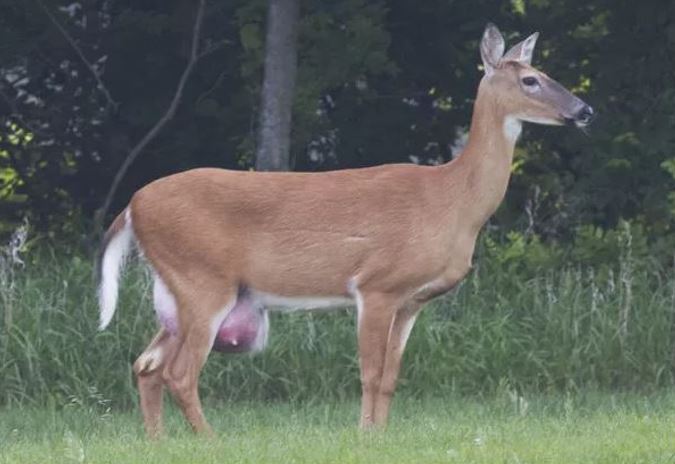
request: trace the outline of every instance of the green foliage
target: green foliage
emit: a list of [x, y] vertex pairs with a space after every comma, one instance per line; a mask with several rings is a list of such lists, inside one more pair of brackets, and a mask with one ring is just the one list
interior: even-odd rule
[[15, 123], [10, 123], [0, 130], [0, 208], [4, 207], [8, 210], [4, 221], [0, 221], [0, 236], [14, 230], [19, 224], [20, 213], [26, 209], [27, 196], [18, 192], [26, 181], [27, 173], [22, 174], [17, 166], [15, 161], [22, 151], [29, 147], [34, 138], [34, 134]]
[[[620, 261], [548, 268], [560, 255], [545, 250], [538, 240], [512, 236], [502, 245], [486, 239], [473, 272], [456, 293], [435, 301], [421, 314], [406, 351], [400, 388], [406, 395], [446, 395], [456, 393], [496, 393], [506, 383], [519, 391], [567, 391], [585, 387], [650, 390], [675, 384], [675, 372], [673, 368], [675, 285], [668, 277], [670, 270], [640, 257], [627, 246], [627, 230], [617, 232]], [[98, 318], [91, 264], [76, 250], [41, 247], [23, 255], [26, 266], [3, 260], [0, 318], [0, 405], [65, 405], [75, 400], [90, 403], [97, 395], [114, 400], [114, 407], [131, 407], [136, 393], [130, 366], [152, 336], [156, 326], [150, 302], [150, 278], [140, 266], [132, 266], [123, 283], [120, 306], [110, 329], [99, 333], [96, 329]], [[360, 387], [356, 354], [355, 317], [352, 311], [271, 314], [271, 337], [267, 351], [255, 356], [212, 355], [202, 376], [202, 391], [210, 400], [297, 400], [357, 398]], [[524, 249], [539, 247], [534, 258], [523, 265]]]
[[[592, 235], [610, 234], [624, 220], [642, 224], [648, 247], [659, 254], [675, 241], [674, 224], [675, 83], [673, 4], [601, 0], [456, 1], [430, 0], [426, 2], [345, 0], [302, 3], [298, 80], [293, 121], [293, 159], [296, 170], [320, 170], [416, 160], [425, 164], [449, 160], [458, 129], [467, 127], [479, 76], [477, 42], [488, 19], [500, 25], [510, 43], [537, 29], [541, 32], [534, 63], [590, 102], [600, 115], [588, 135], [562, 128], [528, 128], [519, 147], [510, 192], [493, 225], [505, 231], [528, 229], [528, 241], [537, 240], [548, 247], [574, 242], [588, 243]], [[67, 222], [89, 218], [102, 201], [110, 181], [128, 151], [163, 113], [184, 68], [195, 6], [188, 3], [88, 2], [64, 10], [56, 0], [44, 2], [98, 73], [117, 105], [108, 103], [91, 71], [37, 3], [0, 0], [0, 74], [0, 234], [28, 215], [38, 229], [57, 231]], [[146, 182], [171, 172], [204, 165], [246, 169], [252, 166], [264, 46], [266, 1], [209, 2], [201, 45], [222, 44], [199, 61], [174, 120], [139, 158], [122, 185], [114, 210], [125, 204], [131, 193]], [[34, 137], [28, 144], [12, 145], [10, 138], [16, 128]]]
[[483, 252], [487, 259], [495, 260], [504, 269], [508, 271], [535, 271], [543, 269], [552, 269], [561, 264], [561, 251], [554, 244], [544, 245], [537, 235], [525, 235], [516, 231], [507, 233], [501, 244], [493, 237], [486, 235], [482, 238]]

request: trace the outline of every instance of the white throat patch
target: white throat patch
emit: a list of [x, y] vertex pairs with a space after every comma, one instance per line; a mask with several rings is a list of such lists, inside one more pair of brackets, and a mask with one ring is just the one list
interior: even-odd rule
[[504, 121], [503, 131], [505, 136], [510, 142], [515, 143], [520, 135], [522, 130], [522, 121], [518, 118], [514, 116], [507, 116]]

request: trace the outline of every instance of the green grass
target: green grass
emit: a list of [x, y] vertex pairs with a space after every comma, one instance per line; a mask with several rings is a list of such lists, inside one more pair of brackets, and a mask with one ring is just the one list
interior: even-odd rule
[[[472, 273], [455, 293], [432, 302], [422, 313], [412, 333], [404, 358], [400, 389], [405, 394], [418, 397], [470, 393], [492, 394], [505, 383], [525, 392], [573, 392], [582, 389], [627, 389], [647, 392], [675, 386], [675, 283], [671, 268], [660, 268], [649, 261], [624, 261], [615, 268], [565, 268], [544, 272], [515, 270], [488, 257], [479, 258]], [[90, 406], [104, 399], [115, 409], [129, 409], [136, 399], [131, 364], [151, 338], [156, 326], [152, 308], [149, 277], [140, 266], [132, 264], [124, 278], [119, 308], [108, 330], [97, 332], [98, 311], [91, 263], [80, 254], [46, 247], [23, 256], [26, 264], [0, 267], [0, 406], [60, 407], [74, 402]], [[356, 351], [355, 319], [353, 310], [328, 312], [272, 314], [270, 343], [264, 353], [254, 356], [211, 355], [200, 384], [205, 397], [242, 401], [340, 401], [357, 398], [360, 389]]]
[[421, 314], [406, 351], [390, 429], [383, 433], [360, 434], [357, 430], [359, 379], [353, 311], [272, 314], [270, 343], [266, 351], [256, 356], [211, 356], [201, 378], [200, 387], [208, 416], [220, 436], [211, 441], [193, 437], [174, 408], [168, 408], [168, 438], [154, 445], [143, 438], [131, 365], [151, 337], [156, 327], [150, 303], [150, 281], [142, 267], [132, 264], [123, 282], [119, 309], [109, 329], [99, 334], [91, 263], [79, 253], [46, 247], [23, 256], [26, 265], [13, 264], [5, 253], [0, 260], [0, 462], [329, 462], [585, 463], [675, 463], [675, 283], [671, 268], [655, 266], [650, 259], [633, 260], [628, 252], [618, 265], [593, 268], [571, 267], [545, 271], [514, 267], [506, 260], [478, 258], [475, 269], [454, 294], [436, 300]]
[[61, 409], [15, 409], [0, 411], [0, 463], [82, 462], [95, 463], [148, 462], [167, 463], [278, 463], [372, 463], [549, 463], [666, 464], [675, 462], [675, 392], [661, 392], [650, 396], [597, 394], [557, 395], [522, 398], [509, 390], [486, 400], [462, 397], [416, 399], [400, 397], [395, 404], [391, 425], [385, 432], [360, 433], [356, 428], [358, 405], [352, 401], [341, 403], [223, 403], [206, 411], [217, 432], [217, 439], [209, 440], [192, 436], [174, 409], [169, 410], [168, 437], [155, 444], [143, 439], [139, 416], [135, 413], [112, 413], [75, 405]]

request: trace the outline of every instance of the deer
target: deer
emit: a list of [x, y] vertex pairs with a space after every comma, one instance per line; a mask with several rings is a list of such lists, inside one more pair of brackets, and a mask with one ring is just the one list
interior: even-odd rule
[[516, 143], [524, 122], [585, 128], [594, 117], [594, 109], [530, 64], [538, 33], [534, 33], [504, 53], [505, 41], [495, 24], [487, 24], [479, 46], [484, 73], [478, 86], [467, 142], [461, 154], [443, 165], [396, 164], [313, 173], [236, 171], [201, 167], [158, 179], [137, 191], [103, 236], [99, 266], [100, 330], [106, 329], [116, 310], [120, 271], [131, 248], [137, 248], [152, 272], [154, 308], [160, 324], [157, 334], [133, 364], [146, 434], [152, 438], [162, 435], [162, 393], [166, 386], [194, 432], [213, 433], [204, 416], [197, 388], [200, 372], [212, 350], [228, 353], [254, 352], [265, 348], [269, 328], [268, 311], [281, 308], [310, 309], [355, 306], [361, 390], [360, 428], [377, 429], [386, 425], [405, 346], [423, 304], [455, 288], [471, 269], [478, 234], [505, 197]]

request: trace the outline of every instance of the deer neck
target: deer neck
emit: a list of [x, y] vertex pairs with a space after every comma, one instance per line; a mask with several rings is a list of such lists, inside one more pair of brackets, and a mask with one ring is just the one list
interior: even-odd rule
[[521, 130], [521, 122], [508, 114], [496, 90], [483, 80], [480, 85], [475, 103], [467, 144], [464, 150], [457, 160], [445, 165], [451, 183], [458, 191], [461, 203], [454, 206], [460, 210], [461, 218], [477, 233], [496, 210], [504, 198], [510, 177], [515, 144]]

